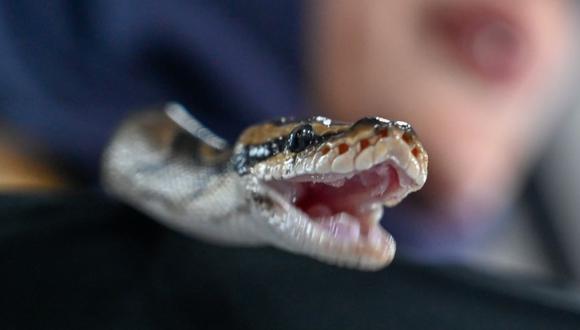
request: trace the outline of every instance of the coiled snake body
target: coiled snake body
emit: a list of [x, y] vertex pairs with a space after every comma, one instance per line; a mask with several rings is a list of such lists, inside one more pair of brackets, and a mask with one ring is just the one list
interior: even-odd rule
[[378, 118], [364, 118], [353, 124], [336, 122], [320, 116], [298, 121], [284, 119], [252, 126], [245, 130], [232, 148], [199, 123], [177, 104], [170, 104], [160, 109], [136, 114], [125, 121], [114, 136], [103, 157], [102, 177], [104, 186], [108, 191], [162, 222], [178, 230], [206, 240], [237, 245], [256, 245], [267, 244], [333, 264], [368, 270], [383, 268], [392, 260], [395, 250], [394, 239], [378, 224], [383, 212], [383, 205], [394, 206], [409, 193], [420, 189], [426, 181], [428, 160], [426, 152], [408, 123]]

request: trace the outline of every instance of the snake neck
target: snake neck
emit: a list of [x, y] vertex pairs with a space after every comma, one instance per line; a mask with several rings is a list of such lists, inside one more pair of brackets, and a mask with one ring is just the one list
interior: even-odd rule
[[225, 146], [218, 147], [189, 129], [185, 128], [165, 112], [154, 111], [140, 113], [126, 120], [117, 131], [104, 154], [102, 170], [102, 181], [106, 190], [164, 223], [180, 231], [190, 233], [201, 238], [235, 244], [256, 242], [250, 220], [254, 221], [255, 216], [243, 178], [233, 170], [231, 159], [232, 150]]

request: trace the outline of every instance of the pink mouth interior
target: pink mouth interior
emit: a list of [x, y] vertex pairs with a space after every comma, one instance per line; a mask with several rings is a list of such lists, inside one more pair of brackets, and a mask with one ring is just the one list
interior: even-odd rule
[[298, 208], [318, 224], [329, 229], [335, 236], [370, 236], [376, 224], [372, 220], [374, 212], [376, 218], [377, 207], [382, 210], [384, 200], [400, 189], [399, 174], [393, 166], [387, 163], [383, 163], [350, 176], [331, 174], [319, 177], [305, 176], [298, 177], [288, 180], [270, 182], [271, 186], [289, 199]]

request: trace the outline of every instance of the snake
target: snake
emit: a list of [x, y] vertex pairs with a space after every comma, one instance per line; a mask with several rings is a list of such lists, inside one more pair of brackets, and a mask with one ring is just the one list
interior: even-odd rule
[[379, 224], [385, 207], [395, 206], [410, 193], [420, 190], [427, 180], [428, 155], [413, 128], [406, 122], [389, 120], [379, 117], [365, 117], [353, 123], [343, 122], [319, 116], [298, 120], [286, 117], [253, 125], [243, 130], [232, 146], [201, 123], [183, 106], [177, 103], [169, 103], [129, 115], [116, 130], [103, 153], [101, 171], [102, 185], [108, 193], [165, 225], [187, 236], [222, 245], [246, 247], [267, 245], [333, 265], [368, 271], [381, 269], [390, 264], [395, 255], [396, 245], [392, 236]]

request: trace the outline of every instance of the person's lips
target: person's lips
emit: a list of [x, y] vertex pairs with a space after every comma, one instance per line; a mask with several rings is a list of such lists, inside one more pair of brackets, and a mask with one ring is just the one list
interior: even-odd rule
[[446, 46], [456, 58], [468, 68], [486, 79], [493, 81], [513, 81], [522, 75], [525, 69], [529, 50], [525, 32], [514, 16], [510, 16], [508, 12], [489, 8], [478, 7], [474, 5], [453, 6], [431, 11], [431, 27], [436, 34], [440, 36]]

